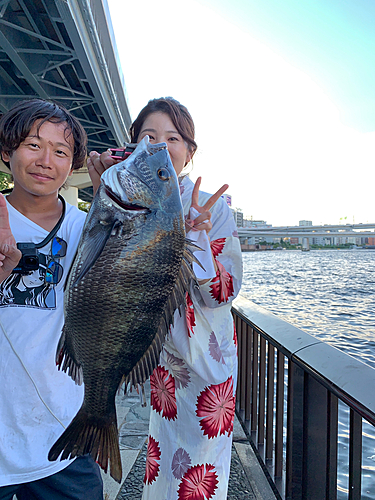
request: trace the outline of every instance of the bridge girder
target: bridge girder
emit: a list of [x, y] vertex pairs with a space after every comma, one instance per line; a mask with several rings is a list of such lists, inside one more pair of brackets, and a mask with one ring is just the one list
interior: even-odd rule
[[54, 100], [67, 108], [80, 120], [88, 135], [88, 149], [102, 151], [109, 147], [117, 147], [130, 140], [127, 131], [131, 123], [131, 119], [125, 95], [124, 79], [120, 68], [106, 0], [0, 0], [0, 113], [4, 113], [19, 100], [37, 97]]

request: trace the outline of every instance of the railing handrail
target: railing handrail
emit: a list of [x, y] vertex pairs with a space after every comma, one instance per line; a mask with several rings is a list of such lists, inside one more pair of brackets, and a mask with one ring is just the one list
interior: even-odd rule
[[252, 302], [241, 295], [239, 295], [232, 304], [236, 314], [252, 327], [259, 331], [266, 340], [313, 377], [346, 404], [358, 413], [370, 423], [375, 426], [375, 400], [373, 391], [368, 389], [375, 387], [375, 369], [332, 346], [314, 337], [274, 315], [274, 314]]

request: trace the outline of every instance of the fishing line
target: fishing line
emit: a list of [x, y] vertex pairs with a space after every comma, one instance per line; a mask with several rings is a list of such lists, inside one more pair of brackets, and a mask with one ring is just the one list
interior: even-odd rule
[[21, 364], [31, 381], [34, 386], [38, 396], [41, 401], [46, 408], [50, 413], [61, 425], [65, 430], [66, 428], [64, 425], [60, 420], [53, 412], [45, 401], [40, 393], [38, 388], [33, 378], [14, 347], [10, 339], [5, 330], [5, 329], [0, 320], [0, 325], [3, 332], [11, 348]]

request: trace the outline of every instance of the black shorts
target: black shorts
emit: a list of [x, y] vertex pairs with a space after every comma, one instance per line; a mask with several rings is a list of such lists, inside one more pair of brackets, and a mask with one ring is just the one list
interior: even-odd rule
[[79, 457], [67, 467], [61, 471], [45, 478], [30, 482], [21, 484], [0, 487], [0, 500], [13, 500], [13, 495], [16, 495], [18, 500], [103, 500], [103, 484], [99, 468], [89, 454], [83, 457]]

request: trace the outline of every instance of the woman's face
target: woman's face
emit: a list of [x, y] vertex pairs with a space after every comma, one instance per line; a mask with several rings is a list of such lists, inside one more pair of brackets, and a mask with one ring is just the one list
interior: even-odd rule
[[155, 144], [163, 142], [167, 143], [168, 150], [175, 170], [178, 176], [181, 172], [186, 164], [190, 161], [191, 157], [187, 145], [177, 130], [168, 114], [161, 112], [156, 112], [151, 114], [145, 119], [138, 137], [138, 143], [147, 135], [149, 135], [150, 143]]

